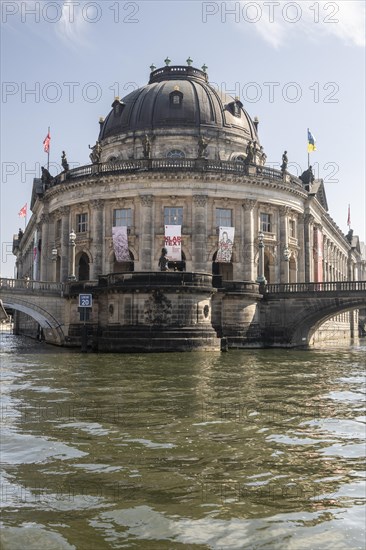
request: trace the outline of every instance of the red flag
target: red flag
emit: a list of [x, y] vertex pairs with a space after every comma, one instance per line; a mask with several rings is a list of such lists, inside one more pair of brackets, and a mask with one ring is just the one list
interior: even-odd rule
[[21, 209], [18, 214], [19, 217], [26, 217], [27, 213], [27, 202]]
[[50, 133], [49, 131], [46, 137], [43, 142], [44, 147], [44, 151], [47, 153], [49, 152], [50, 142], [51, 138]]
[[348, 205], [348, 211], [347, 226], [350, 227], [351, 225], [350, 207], [350, 205]]

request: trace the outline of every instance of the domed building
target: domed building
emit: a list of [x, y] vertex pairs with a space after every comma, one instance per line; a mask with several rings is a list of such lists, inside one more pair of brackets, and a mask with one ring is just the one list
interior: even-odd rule
[[[328, 213], [325, 191], [322, 179], [306, 182], [288, 173], [286, 163], [280, 171], [265, 167], [266, 156], [258, 134], [258, 119], [252, 120], [239, 99], [221, 93], [208, 83], [207, 67], [167, 66], [157, 69], [152, 66], [148, 84], [122, 98], [115, 98], [110, 113], [99, 121], [100, 129], [98, 138], [90, 153], [91, 164], [69, 170], [66, 162], [64, 171], [52, 178], [47, 175], [34, 181], [31, 205], [33, 215], [20, 242], [16, 246], [18, 277], [44, 281], [89, 282], [98, 305], [90, 322], [99, 330], [98, 349], [126, 350], [131, 348], [114, 340], [113, 331], [125, 329], [127, 339], [138, 331], [142, 333], [149, 327], [159, 325], [179, 332], [185, 326], [191, 343], [190, 329], [205, 329], [209, 343], [171, 349], [217, 349], [219, 337], [227, 337], [235, 346], [258, 341], [258, 283], [288, 283], [355, 279], [360, 261], [358, 246], [342, 233]], [[170, 278], [191, 289], [183, 299], [176, 288], [163, 294], [159, 261], [164, 246]], [[234, 283], [242, 283], [250, 292], [238, 299], [233, 297]], [[80, 322], [75, 306], [70, 314], [69, 327]], [[229, 331], [239, 324], [243, 328], [240, 336]], [[157, 287], [149, 287], [154, 273]], [[345, 313], [338, 322], [348, 324]], [[252, 333], [242, 336], [249, 326]], [[154, 349], [167, 349], [158, 345]]]

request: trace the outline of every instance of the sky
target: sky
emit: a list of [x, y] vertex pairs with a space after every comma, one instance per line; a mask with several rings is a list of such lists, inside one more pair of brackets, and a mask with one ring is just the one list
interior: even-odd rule
[[25, 222], [17, 215], [26, 202], [29, 210], [33, 178], [40, 176], [40, 167], [48, 161], [42, 145], [49, 126], [51, 130], [50, 171], [53, 176], [61, 171], [61, 152], [65, 150], [71, 168], [89, 163], [89, 146], [96, 142], [99, 130], [98, 117], [107, 115], [115, 96], [122, 97], [148, 82], [151, 64], [161, 68], [167, 55], [173, 64], [185, 64], [190, 55], [195, 67], [207, 66], [210, 82], [225, 92], [239, 97], [250, 116], [259, 118], [259, 137], [267, 156], [267, 164], [279, 169], [283, 151], [288, 150], [288, 170], [297, 175], [307, 168], [307, 127], [316, 139], [316, 149], [310, 160], [316, 176], [324, 179], [330, 215], [343, 232], [347, 233], [348, 204], [351, 212], [351, 227], [362, 241], [366, 241], [365, 200], [365, 3], [361, 1], [247, 1], [227, 2], [205, 1], [104, 0], [99, 2], [62, 0], [50, 1], [1, 1], [1, 194], [1, 250], [0, 273], [2, 277], [14, 277], [14, 258], [11, 251], [13, 236]]

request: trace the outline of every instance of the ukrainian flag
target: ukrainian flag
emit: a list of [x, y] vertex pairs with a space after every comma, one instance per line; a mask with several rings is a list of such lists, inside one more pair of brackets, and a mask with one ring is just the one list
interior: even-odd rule
[[308, 128], [308, 153], [312, 152], [316, 150], [315, 139], [313, 135], [312, 134]]

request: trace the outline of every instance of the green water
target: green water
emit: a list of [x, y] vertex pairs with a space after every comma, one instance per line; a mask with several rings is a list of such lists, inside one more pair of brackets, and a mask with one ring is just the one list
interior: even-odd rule
[[5, 334], [0, 336], [2, 377], [2, 550], [48, 550], [61, 549], [98, 550], [123, 548], [142, 549], [363, 549], [365, 545], [365, 412], [365, 346], [317, 351], [266, 350], [220, 353], [128, 355], [76, 354]]

